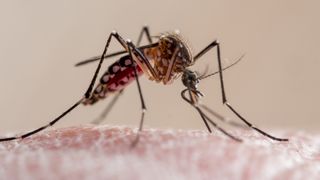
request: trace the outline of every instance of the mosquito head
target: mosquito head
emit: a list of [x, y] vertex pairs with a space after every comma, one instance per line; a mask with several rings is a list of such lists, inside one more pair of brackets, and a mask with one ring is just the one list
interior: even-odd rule
[[197, 90], [197, 86], [199, 82], [199, 80], [197, 76], [197, 73], [192, 71], [188, 69], [185, 69], [182, 75], [182, 82], [188, 89], [193, 90]]

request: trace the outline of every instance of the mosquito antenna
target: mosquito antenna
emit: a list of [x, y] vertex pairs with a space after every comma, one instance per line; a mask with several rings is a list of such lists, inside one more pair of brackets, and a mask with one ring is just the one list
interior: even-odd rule
[[[226, 67], [225, 67], [222, 69], [223, 71], [228, 69], [235, 65], [241, 61], [245, 55], [244, 53], [243, 55], [238, 58], [235, 62]], [[201, 80], [207, 78], [216, 74], [220, 72], [218, 71], [215, 72], [207, 75], [200, 75], [202, 76], [198, 77], [198, 80]]]
[[199, 75], [198, 77], [199, 81], [202, 77], [206, 76], [207, 72], [208, 74], [209, 69], [209, 65], [206, 65], [205, 70], [201, 73], [200, 73], [196, 71], [197, 75]]

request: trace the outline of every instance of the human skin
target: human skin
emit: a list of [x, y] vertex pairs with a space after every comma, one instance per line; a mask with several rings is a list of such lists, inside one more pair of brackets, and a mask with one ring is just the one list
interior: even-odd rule
[[167, 130], [145, 129], [140, 135], [140, 141], [135, 147], [131, 146], [136, 136], [136, 131], [126, 127], [97, 126], [88, 125], [82, 126], [48, 130], [25, 139], [0, 143], [0, 179], [134, 179], [210, 179], [320, 179], [320, 136], [303, 133], [288, 133], [273, 132], [279, 136], [289, 138], [290, 142], [277, 142], [269, 139], [251, 130], [243, 130], [231, 131], [232, 134], [244, 140], [240, 143], [235, 141], [218, 132], [210, 134], [201, 130]]

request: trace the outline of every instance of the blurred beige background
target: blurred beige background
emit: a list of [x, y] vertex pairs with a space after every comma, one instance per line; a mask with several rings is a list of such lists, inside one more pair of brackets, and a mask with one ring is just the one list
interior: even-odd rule
[[[264, 129], [291, 129], [316, 131], [320, 129], [318, 106], [320, 99], [320, 85], [319, 80], [320, 70], [320, 20], [319, 1], [277, 0], [261, 1], [245, 0], [239, 1], [217, 0], [195, 1], [176, 1], [172, 0], [152, 1], [148, 0], [138, 1], [121, 1], [117, 0], [101, 1], [60, 0], [54, 1], [30, 0], [0, 1], [0, 87], [1, 109], [0, 134], [28, 130], [44, 125], [57, 116], [81, 97], [85, 91], [95, 69], [94, 64], [78, 68], [72, 67], [76, 62], [101, 53], [106, 39], [110, 32], [115, 29], [126, 38], [136, 40], [142, 25], [149, 24], [152, 34], [179, 29], [190, 43], [196, 53], [215, 39], [219, 39], [222, 44], [222, 55], [226, 65], [245, 53], [245, 58], [240, 64], [225, 72], [225, 83], [228, 99], [248, 120]], [[181, 99], [180, 92], [183, 88], [181, 81], [177, 80], [173, 85], [165, 86], [141, 78], [142, 87], [148, 109], [146, 120], [146, 127], [196, 129], [205, 129], [199, 115]], [[137, 126], [140, 118], [140, 104], [136, 84], [130, 85], [106, 121], [107, 124]], [[218, 78], [214, 77], [201, 82], [200, 88], [206, 96], [203, 101], [218, 112], [230, 118], [235, 117], [221, 105], [221, 93]], [[91, 107], [79, 107], [55, 126], [62, 127], [88, 123], [98, 115], [107, 104], [108, 100]], [[203, 71], [208, 64], [211, 71], [217, 70], [216, 55], [213, 51], [201, 60], [193, 69]], [[114, 45], [110, 50], [117, 50], [118, 46]], [[105, 64], [104, 69], [112, 62]]]

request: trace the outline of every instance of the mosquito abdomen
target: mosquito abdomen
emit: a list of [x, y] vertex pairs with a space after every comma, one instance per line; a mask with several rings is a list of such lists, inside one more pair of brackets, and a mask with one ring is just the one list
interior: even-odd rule
[[96, 87], [91, 97], [84, 101], [83, 102], [84, 105], [90, 104], [90, 105], [94, 104], [98, 101], [105, 98], [111, 93], [117, 92], [123, 89], [129, 84], [133, 81], [135, 80], [135, 74], [134, 67], [136, 67], [137, 72], [138, 76], [142, 75], [143, 73], [142, 69], [138, 66], [132, 64], [133, 61], [131, 60], [129, 55], [121, 57], [118, 61], [117, 61], [110, 65], [108, 69], [103, 75], [100, 79], [99, 83]]

